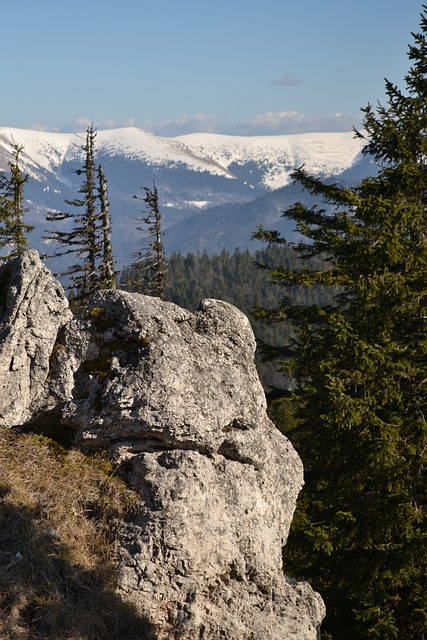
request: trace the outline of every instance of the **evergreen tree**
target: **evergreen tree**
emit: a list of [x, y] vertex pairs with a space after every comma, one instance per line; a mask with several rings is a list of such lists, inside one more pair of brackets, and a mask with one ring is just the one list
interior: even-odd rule
[[[82, 303], [96, 290], [115, 287], [114, 262], [111, 241], [111, 225], [106, 180], [101, 165], [96, 171], [95, 162], [95, 146], [96, 130], [91, 126], [87, 129], [85, 143], [82, 148], [84, 152], [84, 162], [82, 168], [75, 170], [76, 174], [85, 178], [79, 191], [82, 197], [64, 201], [77, 209], [72, 212], [51, 212], [46, 216], [47, 220], [62, 224], [60, 228], [49, 231], [45, 238], [56, 243], [58, 247], [51, 257], [62, 257], [73, 253], [77, 260], [58, 275], [69, 278], [67, 286], [73, 293], [73, 299]], [[98, 177], [98, 189], [96, 178]]]
[[111, 218], [109, 210], [109, 206], [107, 184], [102, 165], [98, 165], [99, 194], [100, 206], [100, 216], [102, 232], [102, 242], [103, 250], [102, 255], [101, 272], [99, 280], [99, 288], [106, 289], [112, 289], [116, 288], [116, 276], [111, 238]]
[[28, 233], [32, 231], [34, 227], [25, 223], [24, 220], [25, 214], [29, 211], [24, 206], [24, 188], [29, 176], [21, 171], [19, 164], [20, 155], [24, 147], [13, 141], [12, 149], [13, 151], [13, 161], [9, 161], [10, 177], [8, 177], [4, 174], [0, 176], [0, 248], [8, 248], [7, 258], [12, 258], [21, 255], [28, 245], [27, 238]]
[[[295, 336], [280, 350], [281, 367], [298, 382], [290, 398], [297, 421], [290, 435], [305, 464], [305, 482], [284, 556], [285, 573], [309, 580], [325, 599], [327, 611], [323, 637], [338, 640], [411, 640], [427, 638], [427, 526], [426, 517], [427, 411], [427, 109], [427, 7], [423, 9], [420, 32], [408, 52], [413, 65], [405, 79], [405, 92], [386, 80], [387, 105], [364, 108], [365, 154], [372, 156], [378, 166], [378, 176], [365, 179], [351, 190], [310, 177], [302, 168], [294, 173], [295, 180], [334, 208], [328, 216], [322, 208], [292, 205], [284, 215], [294, 220], [306, 240], [294, 249], [300, 260], [299, 268], [274, 267], [269, 270], [272, 281], [284, 285], [286, 293], [277, 308], [258, 308], [258, 315], [270, 322], [291, 321]], [[327, 305], [294, 304], [288, 292], [296, 285], [330, 287], [335, 298]], [[254, 236], [274, 244], [286, 242], [278, 233], [259, 228]], [[315, 269], [307, 265], [308, 256], [325, 256], [323, 267]]]
[[167, 266], [165, 253], [162, 238], [161, 215], [159, 204], [158, 190], [154, 182], [152, 189], [144, 187], [145, 195], [142, 199], [135, 195], [134, 198], [143, 200], [146, 204], [147, 214], [139, 220], [144, 223], [145, 227], [137, 227], [138, 230], [148, 234], [148, 242], [145, 250], [136, 254], [135, 268], [139, 274], [138, 280], [141, 292], [147, 295], [157, 296], [163, 300], [167, 278]]

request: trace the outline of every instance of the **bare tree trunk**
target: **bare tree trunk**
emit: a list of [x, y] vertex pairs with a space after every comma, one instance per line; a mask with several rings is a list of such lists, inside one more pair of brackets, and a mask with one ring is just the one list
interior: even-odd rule
[[99, 188], [99, 197], [101, 205], [101, 220], [103, 240], [102, 275], [102, 286], [107, 289], [115, 289], [117, 285], [115, 275], [113, 253], [111, 239], [111, 217], [109, 211], [109, 205], [107, 187], [107, 183], [103, 169], [100, 164], [98, 168]]

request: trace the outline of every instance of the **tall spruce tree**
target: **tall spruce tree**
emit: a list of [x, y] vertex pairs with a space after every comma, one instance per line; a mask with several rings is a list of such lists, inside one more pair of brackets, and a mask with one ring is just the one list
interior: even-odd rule
[[164, 295], [167, 278], [167, 263], [162, 239], [161, 216], [158, 191], [156, 184], [153, 181], [153, 188], [143, 187], [146, 195], [142, 198], [134, 195], [134, 198], [143, 200], [146, 205], [146, 215], [139, 221], [144, 223], [144, 227], [137, 227], [138, 230], [148, 235], [146, 246], [142, 252], [138, 252], [135, 256], [136, 260], [133, 266], [137, 273], [138, 286], [141, 292], [147, 295], [155, 296], [163, 299]]
[[34, 227], [25, 223], [24, 218], [28, 210], [24, 205], [24, 188], [29, 176], [23, 173], [19, 165], [20, 155], [25, 147], [13, 141], [12, 148], [13, 160], [9, 161], [10, 177], [5, 174], [0, 175], [0, 249], [7, 248], [8, 252], [6, 257], [11, 258], [16, 257], [21, 255], [28, 245], [27, 238], [28, 233], [32, 231]]
[[45, 238], [56, 243], [57, 247], [51, 257], [61, 258], [74, 253], [76, 260], [58, 275], [68, 277], [67, 288], [72, 291], [73, 299], [82, 304], [95, 290], [115, 287], [114, 262], [111, 241], [111, 225], [106, 180], [101, 165], [96, 171], [95, 160], [95, 144], [96, 132], [91, 125], [87, 130], [85, 142], [82, 147], [84, 154], [84, 166], [74, 171], [78, 175], [84, 175], [84, 180], [79, 191], [82, 197], [64, 201], [77, 209], [72, 212], [50, 212], [46, 217], [49, 222], [61, 223], [61, 226], [47, 232]]
[[[421, 640], [427, 638], [427, 521], [426, 516], [427, 410], [427, 7], [423, 7], [420, 30], [408, 52], [412, 65], [405, 79], [404, 90], [386, 80], [387, 105], [366, 106], [364, 124], [365, 154], [373, 157], [378, 167], [378, 176], [366, 178], [352, 189], [311, 178], [302, 167], [293, 177], [309, 191], [334, 207], [330, 215], [318, 206], [308, 208], [297, 202], [284, 213], [307, 239], [294, 249], [301, 260], [299, 269], [276, 267], [269, 269], [272, 282], [285, 287], [285, 295], [276, 309], [258, 308], [258, 315], [270, 322], [289, 321], [295, 336], [280, 350], [281, 368], [295, 378], [295, 390], [283, 401], [291, 402], [297, 421], [290, 435], [305, 465], [305, 488], [301, 494], [284, 557], [285, 573], [309, 580], [323, 595], [328, 610], [322, 637], [337, 640]], [[324, 305], [296, 305], [288, 293], [297, 285], [328, 288], [335, 294], [332, 302]], [[261, 228], [253, 235], [270, 243], [286, 242], [277, 232]], [[324, 268], [312, 269], [305, 261], [308, 256], [324, 256]]]

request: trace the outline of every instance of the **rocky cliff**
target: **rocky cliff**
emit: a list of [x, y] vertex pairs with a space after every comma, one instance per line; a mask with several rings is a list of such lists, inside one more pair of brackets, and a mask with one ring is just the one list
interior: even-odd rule
[[282, 575], [281, 556], [303, 478], [301, 461], [289, 441], [278, 432], [267, 417], [265, 398], [254, 365], [255, 340], [248, 319], [229, 303], [205, 299], [195, 314], [155, 298], [118, 291], [97, 292], [82, 315], [72, 318], [60, 287], [31, 250], [23, 258], [0, 265], [0, 418], [5, 426], [20, 425], [55, 413], [59, 424], [72, 430], [74, 445], [86, 451], [106, 450], [120, 474], [140, 494], [139, 509], [131, 521], [122, 523], [119, 532], [118, 591], [150, 621], [156, 638], [263, 640], [316, 640], [324, 611], [323, 602], [307, 583], [298, 583]]
[[72, 315], [68, 307], [68, 303], [61, 286], [43, 264], [36, 251], [28, 251], [22, 258], [0, 263], [0, 425], [6, 426], [23, 423], [35, 415], [44, 404], [45, 383], [50, 367], [50, 357], [54, 348], [58, 329], [71, 319]]

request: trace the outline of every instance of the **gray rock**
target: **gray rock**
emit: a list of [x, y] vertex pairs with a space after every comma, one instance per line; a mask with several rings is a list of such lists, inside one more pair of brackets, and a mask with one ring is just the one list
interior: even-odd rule
[[140, 495], [138, 511], [130, 521], [119, 523], [118, 569], [120, 593], [151, 621], [157, 639], [288, 640], [316, 640], [325, 611], [323, 602], [307, 583], [299, 583], [283, 576], [281, 555], [303, 479], [302, 463], [289, 441], [276, 430], [266, 414], [266, 401], [254, 364], [255, 341], [248, 319], [231, 304], [205, 299], [194, 314], [170, 303], [140, 295], [114, 291], [96, 293], [82, 317], [72, 317], [61, 286], [43, 265], [35, 251], [28, 251], [22, 258], [0, 264], [0, 425], [10, 426], [32, 421], [36, 416], [42, 425], [50, 413], [75, 433], [74, 444], [88, 451], [106, 450], [120, 473]]
[[[77, 318], [67, 325], [64, 333], [63, 352], [67, 354], [69, 366], [74, 376], [73, 398], [64, 409], [64, 422], [76, 429], [78, 444], [85, 448], [113, 448], [117, 443], [132, 450], [171, 447], [197, 449], [207, 453], [220, 451], [223, 455], [262, 465], [265, 457], [259, 442], [259, 433], [270, 423], [267, 417], [265, 396], [254, 365], [255, 340], [248, 318], [229, 303], [207, 299], [202, 302], [198, 311], [193, 314], [171, 303], [165, 303], [156, 298], [122, 292], [104, 292], [95, 295], [83, 319]], [[71, 380], [71, 371], [65, 376]]]
[[300, 640], [315, 640], [324, 612], [323, 602], [308, 584], [286, 580], [282, 572], [281, 550], [286, 541], [298, 493], [303, 483], [302, 463], [289, 441], [277, 431], [267, 416], [265, 397], [254, 366], [255, 341], [248, 319], [231, 304], [205, 299], [194, 314], [154, 298], [121, 292], [100, 292], [93, 298], [83, 318], [72, 319], [63, 332], [61, 353], [67, 353], [65, 380], [73, 380], [72, 396], [63, 408], [63, 423], [75, 430], [78, 446], [89, 450], [106, 449], [120, 472], [141, 495], [140, 511], [132, 522], [122, 526], [120, 550], [120, 591], [148, 617], [157, 630], [157, 638], [213, 638], [272, 640], [294, 637]]
[[[176, 451], [138, 454], [127, 468], [128, 478], [141, 494], [141, 510], [136, 519], [121, 532], [120, 590], [151, 620], [157, 631], [157, 638], [212, 638], [278, 640], [293, 638], [300, 640], [315, 640], [325, 611], [323, 602], [307, 583], [290, 582], [284, 577], [281, 566], [281, 550], [289, 505], [285, 488], [270, 481], [268, 469], [262, 472], [251, 465], [227, 459], [218, 454], [205, 455], [195, 451]], [[282, 464], [286, 465], [286, 457], [282, 457]]]
[[59, 328], [72, 318], [67, 301], [61, 286], [42, 263], [37, 252], [32, 250], [24, 253], [22, 257], [0, 263], [0, 425], [7, 427], [24, 423], [46, 407], [45, 385], [49, 369], [49, 362]]

